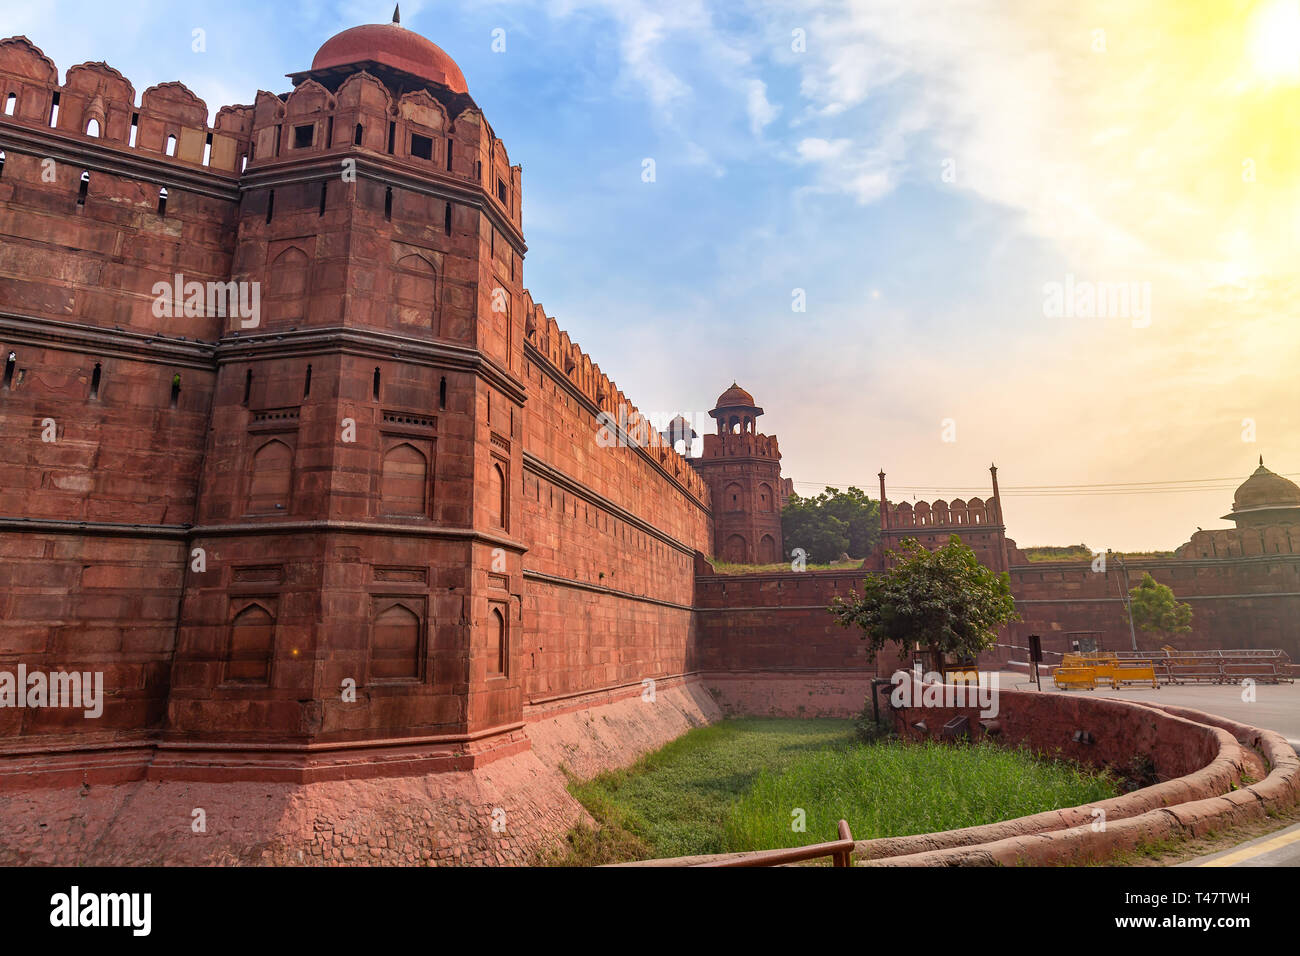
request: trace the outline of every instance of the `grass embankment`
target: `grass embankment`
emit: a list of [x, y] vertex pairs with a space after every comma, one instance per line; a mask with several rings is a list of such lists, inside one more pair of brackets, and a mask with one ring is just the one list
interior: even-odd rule
[[[1094, 551], [1085, 544], [1064, 546], [1033, 546], [1020, 548], [1030, 563], [1050, 562], [1091, 562], [1095, 557]], [[1170, 558], [1175, 554], [1171, 551], [1146, 551], [1142, 552], [1116, 552], [1115, 555], [1126, 560], [1152, 560]]]
[[[847, 819], [857, 839], [928, 832], [998, 821], [1048, 809], [1105, 799], [1115, 794], [1114, 781], [1070, 764], [1047, 761], [992, 746], [906, 745], [895, 742], [864, 744], [856, 737], [851, 720], [741, 719], [694, 730], [628, 768], [569, 786], [601, 826], [601, 830], [574, 829], [561, 853], [542, 862], [585, 865], [641, 859], [796, 846], [835, 839], [838, 819]], [[801, 817], [806, 828], [794, 829]]]

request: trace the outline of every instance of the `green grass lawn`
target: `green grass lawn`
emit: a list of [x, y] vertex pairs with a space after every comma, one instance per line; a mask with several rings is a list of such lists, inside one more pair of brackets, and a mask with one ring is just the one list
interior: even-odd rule
[[[961, 746], [888, 742], [866, 744], [857, 739], [851, 720], [739, 719], [693, 730], [630, 767], [569, 786], [601, 826], [601, 830], [574, 829], [561, 851], [538, 862], [567, 865], [587, 865], [628, 860], [796, 846], [836, 839], [837, 820], [848, 819], [855, 839], [902, 835], [970, 826], [1108, 798], [1116, 793], [1113, 780], [1068, 763], [1048, 761], [989, 745]], [[802, 810], [805, 830], [792, 828]]]

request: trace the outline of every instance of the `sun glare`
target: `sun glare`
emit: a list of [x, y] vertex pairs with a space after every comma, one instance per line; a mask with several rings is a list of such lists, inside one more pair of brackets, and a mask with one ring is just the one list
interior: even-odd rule
[[1262, 6], [1251, 18], [1248, 37], [1250, 58], [1255, 70], [1265, 78], [1300, 83], [1300, 0], [1273, 0]]

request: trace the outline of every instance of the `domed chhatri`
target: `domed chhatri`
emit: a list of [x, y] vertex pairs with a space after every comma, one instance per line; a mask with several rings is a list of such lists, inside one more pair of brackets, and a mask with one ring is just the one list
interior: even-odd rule
[[1300, 487], [1294, 482], [1273, 472], [1264, 466], [1261, 455], [1258, 469], [1236, 490], [1232, 511], [1223, 519], [1233, 521], [1240, 527], [1249, 527], [1270, 524], [1300, 524]]
[[414, 32], [403, 28], [399, 22], [399, 14], [395, 12], [393, 23], [360, 25], [340, 32], [325, 42], [314, 56], [312, 72], [339, 67], [374, 63], [417, 76], [425, 80], [443, 85], [455, 93], [468, 94], [465, 77], [453, 59], [433, 42]]
[[719, 396], [716, 407], [708, 413], [718, 422], [718, 435], [728, 432], [748, 433], [753, 434], [756, 430], [756, 419], [763, 414], [763, 409], [757, 406], [752, 395], [733, 381], [732, 385]]
[[755, 407], [755, 402], [751, 394], [738, 386], [734, 380], [732, 385], [719, 396], [716, 405], [718, 409], [729, 408]]

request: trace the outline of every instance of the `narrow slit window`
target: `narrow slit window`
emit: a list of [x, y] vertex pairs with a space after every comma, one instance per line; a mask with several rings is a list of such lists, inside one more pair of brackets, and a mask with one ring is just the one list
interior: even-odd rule
[[246, 154], [241, 157], [241, 162], [240, 171], [241, 173], [245, 171], [248, 163], [248, 155]]
[[281, 140], [283, 128], [282, 126], [276, 126], [275, 132], [274, 155], [278, 157], [280, 155], [281, 147]]
[[395, 142], [395, 122], [391, 121], [389, 122], [387, 153], [394, 154]]
[[385, 198], [384, 215], [385, 219], [391, 221], [392, 216], [393, 196], [391, 187], [386, 187]]
[[169, 135], [166, 142], [165, 153], [168, 157], [173, 157], [176, 155], [177, 139], [175, 135]]
[[327, 202], [327, 196], [328, 182], [322, 182], [320, 193], [319, 208], [318, 216], [319, 215], [323, 216], [326, 210]]
[[353, 141], [354, 145], [358, 146], [362, 145], [363, 137], [363, 128], [362, 124], [356, 124], [354, 132], [354, 139]]
[[133, 148], [136, 147], [139, 121], [139, 114], [133, 112], [130, 127], [128, 145]]
[[102, 374], [102, 370], [101, 363], [97, 362], [94, 367], [92, 375], [90, 394], [91, 400], [98, 400]]
[[16, 352], [10, 351], [6, 360], [3, 381], [3, 387], [6, 391], [11, 388], [16, 367]]
[[49, 126], [53, 128], [57, 126], [57, 122], [59, 113], [60, 99], [60, 92], [53, 92], [51, 110], [49, 120]]
[[168, 192], [165, 187], [160, 189], [158, 197], [158, 203], [157, 210], [159, 216], [165, 216], [168, 198]]
[[203, 156], [202, 165], [206, 166], [210, 166], [211, 162], [212, 144], [213, 141], [212, 134], [208, 133], [206, 136]]
[[448, 171], [452, 171], [453, 157], [453, 140], [449, 136], [446, 140], [446, 167]]
[[0, 150], [0, 176], [2, 176], [5, 163], [5, 154], [3, 150]]
[[509, 198], [507, 186], [503, 180], [498, 179], [497, 184], [497, 191], [500, 202], [508, 208], [509, 206]]
[[331, 148], [333, 145], [334, 123], [334, 117], [330, 116], [327, 121], [327, 135], [324, 144], [325, 148]]
[[274, 213], [275, 190], [271, 189], [268, 196], [266, 218], [266, 222], [271, 223]]
[[4, 114], [10, 116], [15, 115], [17, 103], [17, 97], [15, 93], [9, 93], [5, 101]]
[[81, 176], [77, 204], [79, 206], [84, 206], [88, 195], [88, 188], [90, 180], [90, 175], [88, 171], [83, 171]]
[[446, 409], [447, 395], [447, 381], [445, 376], [441, 378], [439, 390], [439, 409]]
[[309, 363], [306, 368], [303, 397], [307, 397], [310, 396], [312, 375], [312, 367]]
[[449, 202], [445, 204], [444, 223], [444, 231], [446, 235], [450, 236], [452, 232], [452, 210], [451, 205]]
[[245, 407], [249, 404], [253, 379], [253, 372], [250, 368], [246, 373], [242, 403]]
[[97, 138], [101, 137], [101, 128], [98, 120], [93, 118], [88, 121], [86, 131], [86, 135], [90, 137]]
[[174, 408], [178, 407], [179, 400], [181, 389], [181, 377], [179, 373], [175, 373], [172, 379], [170, 398], [170, 407]]
[[377, 400], [380, 396], [381, 376], [380, 368], [376, 367], [373, 375], [372, 388], [373, 398]]

